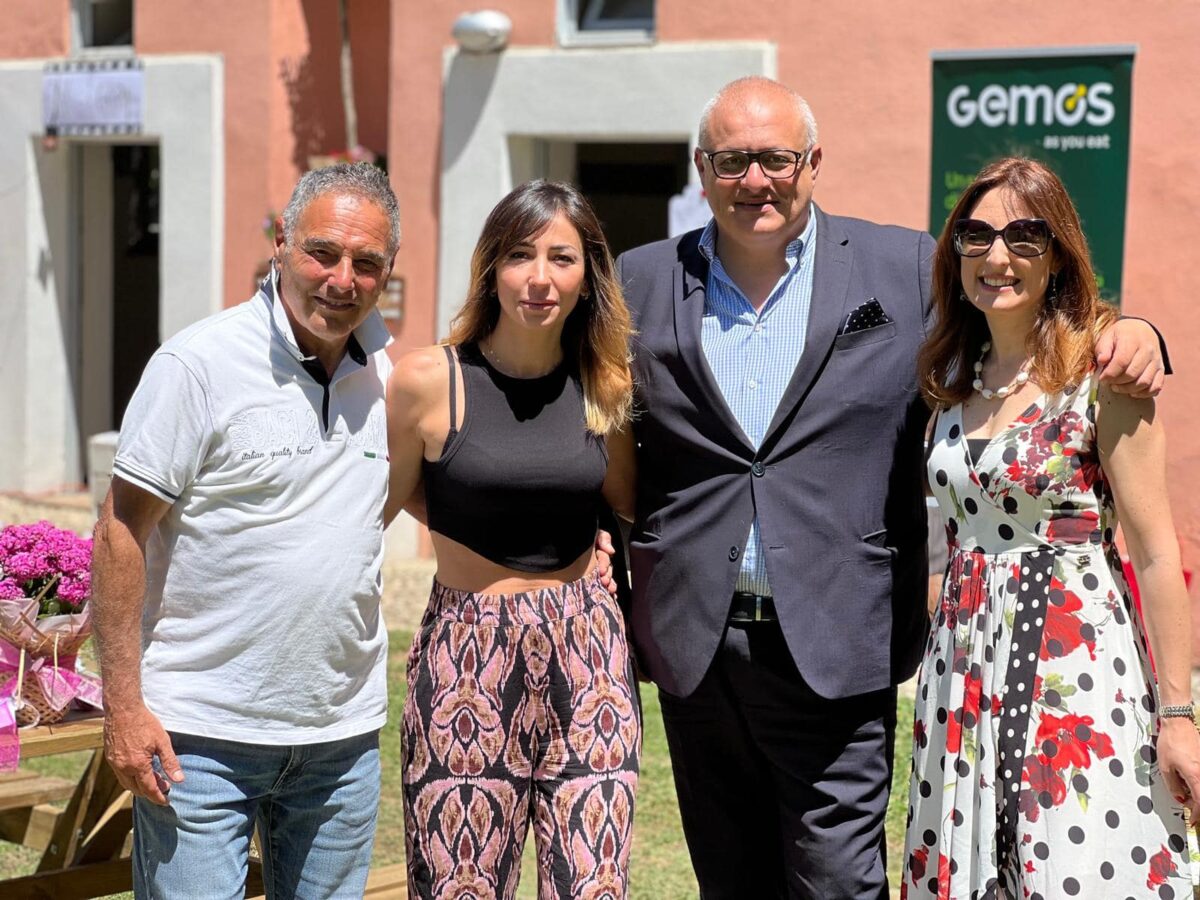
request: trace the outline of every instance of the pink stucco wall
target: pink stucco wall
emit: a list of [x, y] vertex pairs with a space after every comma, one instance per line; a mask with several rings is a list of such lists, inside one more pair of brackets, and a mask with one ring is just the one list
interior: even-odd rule
[[[657, 35], [660, 42], [767, 40], [778, 45], [778, 77], [807, 95], [819, 122], [825, 158], [816, 197], [830, 211], [926, 228], [931, 126], [930, 52], [938, 49], [1137, 44], [1123, 302], [1126, 312], [1150, 317], [1167, 332], [1176, 372], [1159, 404], [1170, 435], [1169, 470], [1175, 516], [1187, 567], [1200, 571], [1200, 506], [1194, 499], [1200, 464], [1200, 342], [1200, 319], [1193, 307], [1190, 235], [1200, 233], [1200, 56], [1195, 50], [1200, 27], [1200, 5], [1184, 4], [1130, 6], [1117, 0], [1096, 0], [1084, 9], [1073, 5], [1020, 3], [1001, 12], [991, 7], [949, 7], [933, 0], [897, 5], [886, 0], [870, 0], [837, 6], [797, 3], [774, 5], [768, 18], [730, 0], [658, 0]], [[440, 149], [435, 139], [414, 142], [411, 136], [440, 134], [441, 66], [452, 22], [463, 6], [443, 0], [397, 0], [393, 20], [392, 143], [407, 142], [411, 176], [397, 182], [405, 214], [406, 236], [398, 271], [408, 279], [411, 316], [403, 341], [413, 344], [432, 339]], [[555, 5], [544, 0], [505, 0], [486, 6], [506, 12], [515, 24], [510, 46], [553, 46]], [[428, 304], [429, 314], [418, 313], [417, 304]]]
[[[1190, 290], [1192, 249], [1186, 240], [1200, 230], [1200, 106], [1198, 100], [1200, 4], [1141, 5], [1096, 0], [1086, 6], [1021, 3], [1001, 13], [990, 7], [950, 7], [932, 0], [900, 5], [878, 0], [832, 6], [798, 2], [776, 5], [768, 18], [730, 0], [658, 0], [658, 41], [767, 40], [776, 44], [779, 76], [808, 96], [820, 123], [825, 159], [816, 198], [830, 211], [924, 227], [930, 156], [930, 50], [945, 49], [1137, 44], [1125, 265], [1125, 311], [1154, 318], [1169, 335], [1176, 371], [1160, 404], [1171, 440], [1169, 465], [1176, 519], [1188, 567], [1200, 571], [1200, 505], [1193, 501], [1200, 464], [1200, 348]], [[135, 5], [135, 46], [140, 54], [214, 52], [224, 56], [226, 133], [225, 303], [245, 298], [254, 266], [270, 252], [260, 228], [264, 214], [282, 207], [308, 153], [341, 149], [344, 139], [339, 98], [336, 0], [261, 0], [203, 5], [192, 0], [156, 0]], [[443, 57], [454, 19], [469, 7], [449, 0], [349, 0], [361, 142], [389, 154], [389, 168], [402, 205], [404, 238], [396, 273], [405, 279], [407, 314], [396, 330], [400, 349], [434, 339]], [[63, 56], [69, 49], [69, 0], [11, 0], [0, 33], [0, 59]], [[554, 47], [556, 5], [548, 0], [502, 0], [482, 5], [505, 12], [514, 22], [511, 46]]]
[[25, 2], [5, 4], [3, 15], [3, 24], [0, 28], [0, 59], [19, 59], [60, 56], [66, 54], [70, 41], [70, 0], [41, 0], [41, 2]]
[[[336, 0], [257, 0], [253, 2], [205, 4], [184, 0], [157, 0], [134, 5], [134, 49], [139, 54], [217, 53], [223, 57], [225, 85], [225, 172], [224, 303], [237, 303], [248, 295], [255, 266], [270, 254], [270, 243], [261, 230], [266, 213], [281, 209], [309, 156], [346, 149], [340, 89], [340, 40]], [[379, 153], [387, 153], [390, 0], [348, 0], [360, 143]], [[70, 0], [14, 0], [6, 5], [0, 35], [0, 60], [66, 56], [70, 50]], [[165, 172], [165, 178], [187, 177], [187, 173]]]
[[397, 262], [397, 274], [405, 279], [407, 302], [405, 320], [396, 335], [399, 350], [426, 344], [434, 339], [441, 142], [441, 79], [445, 48], [452, 46], [451, 29], [458, 16], [470, 9], [485, 8], [504, 12], [513, 22], [511, 46], [552, 46], [555, 40], [554, 3], [549, 0], [507, 0], [470, 7], [454, 0], [394, 0], [392, 20], [392, 71], [389, 145], [404, 149], [404, 171], [401, 175], [394, 166], [392, 180], [401, 206], [404, 236]]
[[[335, 0], [270, 0], [266, 2], [209, 5], [182, 0], [161, 0], [135, 8], [135, 47], [139, 54], [210, 52], [223, 54], [225, 69], [225, 120], [226, 124], [225, 303], [235, 303], [247, 297], [256, 265], [270, 254], [270, 243], [261, 230], [264, 217], [282, 208], [309, 155], [344, 150], [345, 140], [339, 83], [340, 38]], [[355, 64], [356, 99], [361, 142], [383, 153], [388, 92], [380, 87], [380, 72], [387, 69], [387, 48], [376, 32], [387, 33], [389, 0], [350, 0], [349, 8]]]
[[[224, 142], [226, 149], [226, 220], [224, 224], [224, 303], [233, 304], [247, 298], [257, 264], [270, 255], [270, 241], [263, 235], [262, 222], [268, 211], [280, 211], [309, 156], [346, 149], [340, 82], [341, 37], [337, 22], [337, 0], [257, 0], [235, 4], [198, 4], [189, 0], [157, 0], [134, 4], [133, 41], [137, 54], [218, 53], [224, 59]], [[350, 43], [354, 53], [355, 104], [359, 117], [359, 142], [382, 155], [388, 151], [388, 77], [390, 0], [349, 0]], [[67, 55], [71, 42], [71, 0], [16, 0], [5, 6], [5, 27], [0, 29], [0, 59], [33, 59]], [[166, 172], [163, 178], [187, 178], [187, 173]]]

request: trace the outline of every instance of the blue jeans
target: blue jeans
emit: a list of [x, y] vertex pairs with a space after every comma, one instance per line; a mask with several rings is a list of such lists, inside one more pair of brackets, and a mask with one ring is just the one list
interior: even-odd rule
[[342, 740], [308, 745], [278, 746], [249, 744], [174, 733], [170, 735], [186, 779], [171, 789], [166, 808], [136, 797], [134, 809], [134, 893], [137, 900], [220, 900], [243, 897], [252, 831], [258, 824], [266, 897], [312, 900], [362, 897], [370, 864], [380, 791], [378, 731]]

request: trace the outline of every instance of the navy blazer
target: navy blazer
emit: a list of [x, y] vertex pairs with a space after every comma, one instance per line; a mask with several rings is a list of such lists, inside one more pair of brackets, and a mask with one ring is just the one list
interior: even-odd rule
[[[638, 333], [634, 340], [638, 457], [637, 513], [630, 541], [633, 588], [632, 633], [640, 665], [665, 691], [685, 697], [700, 683], [720, 644], [752, 519], [757, 509], [769, 579], [782, 630], [799, 671], [812, 688], [825, 697], [844, 697], [888, 687], [913, 675], [928, 625], [925, 604], [927, 577], [922, 444], [928, 413], [916, 387], [916, 355], [929, 323], [932, 237], [922, 232], [825, 214], [814, 206], [818, 218], [812, 303], [806, 345], [759, 449], [750, 445], [725, 402], [704, 355], [700, 336], [709, 264], [698, 248], [699, 230], [624, 253], [617, 263]], [[850, 311], [875, 298], [891, 322], [839, 335]]]

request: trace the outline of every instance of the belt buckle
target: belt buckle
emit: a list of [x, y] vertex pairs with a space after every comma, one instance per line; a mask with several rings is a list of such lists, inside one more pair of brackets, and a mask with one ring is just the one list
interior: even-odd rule
[[753, 621], [758, 622], [763, 621], [762, 614], [763, 597], [756, 594], [754, 598], [755, 602], [755, 608]]

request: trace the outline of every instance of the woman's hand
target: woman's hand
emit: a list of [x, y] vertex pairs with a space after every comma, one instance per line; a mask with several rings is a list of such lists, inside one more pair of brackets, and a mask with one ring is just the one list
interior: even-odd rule
[[1174, 799], [1187, 807], [1192, 823], [1200, 822], [1200, 738], [1193, 720], [1182, 717], [1162, 718], [1157, 748], [1157, 754], [1160, 771]]

